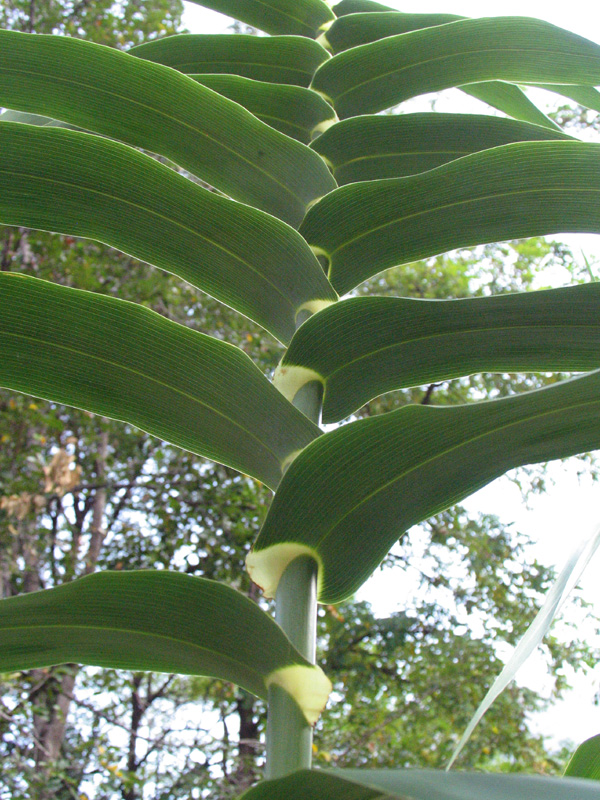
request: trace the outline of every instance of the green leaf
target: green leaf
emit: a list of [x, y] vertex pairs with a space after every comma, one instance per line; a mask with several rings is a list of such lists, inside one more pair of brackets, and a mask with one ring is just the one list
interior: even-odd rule
[[486, 81], [488, 82], [474, 83], [458, 87], [462, 92], [479, 100], [491, 106], [516, 119], [545, 127], [553, 131], [561, 131], [562, 129], [539, 109], [518, 86], [504, 81]]
[[316, 42], [308, 38], [294, 36], [260, 37], [236, 34], [228, 35], [223, 34], [207, 35], [188, 34], [157, 39], [132, 48], [129, 52], [141, 58], [169, 66], [182, 72], [192, 74], [226, 73], [274, 83], [298, 85], [308, 87], [317, 68], [330, 57], [328, 52]]
[[233, 75], [190, 75], [197, 81], [243, 106], [262, 121], [279, 131], [306, 144], [310, 142], [314, 135], [327, 128], [338, 119], [331, 106], [319, 95], [304, 87], [269, 83]]
[[119, 143], [85, 133], [5, 122], [0, 125], [0, 172], [4, 175], [0, 200], [1, 222], [97, 239], [181, 277], [253, 319], [285, 342], [294, 332], [296, 314], [304, 307], [313, 309], [337, 298], [305, 242], [293, 229], [268, 214], [211, 193], [152, 158]]
[[[391, 11], [387, 13], [354, 13], [337, 20], [318, 40], [335, 53], [390, 36], [456, 21], [466, 17], [444, 14], [404, 14]], [[518, 119], [558, 130], [561, 129], [532, 103], [518, 86], [501, 81], [489, 81], [459, 87], [462, 91]], [[372, 12], [378, 9], [369, 8], [364, 10]]]
[[323, 419], [325, 423], [339, 421], [376, 396], [395, 389], [451, 379], [479, 372], [585, 371], [600, 368], [600, 282], [562, 289], [459, 300], [432, 301], [390, 297], [360, 297], [335, 304], [307, 320], [296, 333], [275, 374], [274, 383], [291, 402], [304, 383], [317, 379], [324, 384]]
[[384, 12], [395, 11], [392, 7], [369, 0], [342, 0], [338, 3], [332, 9], [337, 18], [345, 15], [368, 12]]
[[582, 780], [540, 776], [450, 772], [414, 769], [396, 770], [368, 769], [323, 770], [302, 770], [282, 778], [263, 782], [243, 794], [243, 800], [324, 800], [429, 800], [525, 800], [599, 800], [600, 790], [592, 784]]
[[335, 21], [319, 39], [322, 43], [326, 42], [330, 50], [335, 54], [391, 36], [440, 25], [459, 20], [465, 17], [449, 14], [412, 14], [393, 11], [354, 13], [345, 15]]
[[549, 84], [537, 84], [537, 87], [563, 96], [574, 101], [580, 105], [594, 110], [600, 112], [600, 92], [596, 89], [590, 86], [560, 86]]
[[600, 84], [600, 46], [586, 39], [542, 21], [525, 18], [492, 18], [468, 19], [386, 38], [336, 55], [317, 70], [311, 86], [331, 100], [340, 118], [379, 111], [418, 95], [470, 83], [500, 79], [509, 81], [539, 83]]
[[300, 229], [303, 236], [327, 265], [329, 279], [341, 295], [366, 279], [389, 267], [425, 258], [457, 248], [496, 241], [567, 232], [600, 232], [600, 146], [596, 144], [548, 141], [510, 144], [466, 156], [424, 173], [403, 178], [357, 183], [339, 188], [310, 209]]
[[312, 555], [319, 564], [318, 597], [322, 603], [338, 603], [355, 592], [376, 568], [396, 541], [407, 529], [459, 501], [512, 468], [568, 456], [600, 448], [600, 371], [544, 389], [490, 402], [449, 407], [415, 405], [349, 424], [318, 438], [295, 459], [284, 476], [246, 565], [253, 579], [271, 597], [288, 562], [300, 553]]
[[471, 153], [519, 141], [571, 139], [567, 134], [516, 120], [472, 114], [417, 113], [397, 115], [367, 115], [348, 119], [329, 127], [311, 146], [328, 162], [338, 184], [398, 177], [426, 171]]
[[282, 476], [282, 464], [320, 434], [319, 429], [284, 399], [240, 349], [180, 325], [136, 304], [61, 286], [14, 273], [0, 273], [0, 385], [127, 422], [183, 448], [228, 465], [253, 476], [274, 488]]
[[600, 735], [596, 735], [581, 743], [569, 761], [565, 771], [565, 776], [573, 778], [583, 778], [598, 781], [600, 780]]
[[309, 204], [335, 187], [333, 179], [321, 159], [305, 147], [267, 126], [238, 105], [177, 72], [116, 50], [69, 37], [32, 35], [10, 31], [0, 32], [0, 106], [51, 117], [165, 156], [235, 199], [262, 209], [294, 225], [299, 225]]
[[0, 601], [0, 671], [23, 670], [71, 662], [118, 669], [204, 675], [230, 681], [265, 699], [269, 684], [286, 685], [311, 721], [326, 703], [330, 684], [319, 667], [313, 666], [297, 652], [281, 629], [258, 605], [234, 589], [214, 581], [173, 572], [141, 570], [134, 572], [108, 572], [91, 575], [53, 589], [31, 593]]
[[314, 37], [322, 26], [334, 19], [333, 13], [327, 4], [321, 0], [192, 0], [192, 2], [225, 14], [268, 33], [273, 34], [294, 34], [310, 37]]

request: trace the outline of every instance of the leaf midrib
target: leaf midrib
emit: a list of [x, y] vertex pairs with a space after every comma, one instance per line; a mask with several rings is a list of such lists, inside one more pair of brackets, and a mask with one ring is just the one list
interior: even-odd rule
[[[229, 656], [225, 656], [218, 650], [214, 650], [209, 647], [197, 644], [187, 639], [128, 628], [124, 627], [120, 628], [108, 626], [81, 624], [72, 624], [58, 623], [45, 625], [35, 624], [31, 625], [27, 624], [8, 626], [0, 624], [0, 637], [3, 631], [23, 631], [30, 632], [37, 629], [44, 631], [50, 629], [64, 629], [71, 630], [111, 632], [147, 637], [172, 642], [178, 645], [182, 644], [196, 650], [214, 655], [236, 666], [240, 666], [249, 673], [257, 677], [266, 689], [265, 678], [258, 672], [245, 666], [244, 662], [238, 661]], [[204, 674], [200, 671], [199, 675]]]
[[550, 193], [573, 193], [577, 192], [600, 193], [600, 189], [581, 187], [572, 187], [558, 188], [554, 187], [546, 188], [539, 187], [531, 189], [518, 190], [506, 192], [499, 192], [492, 194], [479, 196], [437, 206], [393, 219], [372, 228], [342, 243], [330, 253], [324, 250], [330, 259], [337, 253], [354, 243], [378, 231], [407, 220], [455, 207], [494, 199], [519, 195]]
[[[401, 341], [370, 350], [369, 352], [347, 361], [342, 365], [323, 377], [327, 381], [340, 372], [361, 361], [377, 356], [381, 353], [394, 348], [401, 348], [424, 341], [478, 333], [493, 333], [503, 331], [515, 331], [528, 330], [533, 327], [540, 327], [545, 328], [550, 327], [554, 330], [566, 329], [571, 330], [576, 328], [588, 329], [594, 325], [576, 323], [572, 325], [568, 324], [552, 325], [546, 322], [535, 322], [529, 325], [502, 326], [471, 328], [462, 329], [406, 338]], [[414, 324], [419, 324], [419, 320], [415, 320]], [[600, 328], [600, 320], [596, 326]]]
[[420, 150], [416, 151], [393, 151], [381, 153], [371, 154], [356, 157], [340, 163], [334, 166], [334, 171], [352, 164], [363, 161], [390, 158], [395, 158], [407, 156], [434, 155], [452, 155], [465, 156], [471, 154], [472, 150]]
[[[592, 61], [598, 61], [598, 56], [587, 55], [567, 51], [533, 48], [500, 48], [495, 47], [475, 50], [463, 50], [448, 54], [438, 56], [421, 61], [414, 61], [402, 67], [384, 72], [350, 87], [334, 98], [336, 102], [345, 96], [354, 92], [371, 83], [385, 79], [411, 69], [420, 67], [431, 63], [454, 59], [469, 55], [499, 53], [532, 53], [555, 57], [576, 55], [579, 59], [588, 59]], [[491, 79], [480, 79], [472, 82], [478, 83], [495, 80]], [[559, 83], [558, 85], [580, 85], [577, 83]], [[399, 34], [403, 36], [408, 34]]]
[[[272, 63], [267, 63], [252, 61], [244, 59], [232, 60], [219, 59], [217, 60], [212, 59], [208, 60], [197, 60], [186, 62], [176, 62], [173, 66], [165, 65], [187, 75], [201, 74], [199, 75], [210, 74], [221, 74], [219, 73], [186, 73], [185, 68], [190, 66], [202, 64], [212, 65], [237, 66], [244, 66], [257, 67], [269, 69], [280, 69], [290, 72], [294, 72], [312, 77], [313, 73], [305, 69], [291, 66], [286, 63], [281, 64], [276, 62]], [[234, 73], [224, 73], [228, 75]]]

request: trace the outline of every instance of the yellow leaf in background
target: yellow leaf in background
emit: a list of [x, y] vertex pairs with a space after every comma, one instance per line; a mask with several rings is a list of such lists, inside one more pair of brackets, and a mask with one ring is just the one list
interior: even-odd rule
[[60, 448], [54, 455], [49, 465], [43, 468], [44, 474], [46, 479], [44, 489], [45, 493], [55, 492], [60, 496], [73, 489], [80, 483], [82, 470], [80, 466], [73, 466], [75, 459], [73, 455], [68, 454], [65, 449]]
[[5, 496], [0, 498], [0, 509], [4, 509], [9, 516], [15, 516], [20, 521], [26, 517], [30, 510], [33, 496], [27, 493], [22, 493], [18, 495]]

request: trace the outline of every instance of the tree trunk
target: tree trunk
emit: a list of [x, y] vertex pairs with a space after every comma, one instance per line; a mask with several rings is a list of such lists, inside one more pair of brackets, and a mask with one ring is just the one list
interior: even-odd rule
[[244, 691], [240, 691], [236, 705], [236, 709], [240, 723], [239, 734], [238, 761], [233, 779], [237, 789], [241, 792], [249, 788], [257, 780], [257, 768], [256, 759], [259, 742], [259, 727], [256, 715], [255, 702], [253, 696]]
[[[47, 774], [60, 757], [65, 734], [68, 716], [79, 669], [78, 665], [67, 665], [67, 668], [59, 667], [56, 674], [52, 671], [36, 669], [32, 671], [34, 686], [41, 685], [36, 692], [38, 709], [41, 705], [44, 711], [34, 714], [34, 755], [36, 767], [41, 774]], [[94, 572], [105, 534], [103, 524], [107, 501], [107, 492], [103, 486], [95, 490], [92, 508], [92, 516], [90, 528], [90, 540], [84, 568], [84, 575]], [[99, 484], [104, 481], [106, 473], [106, 458], [108, 446], [108, 433], [103, 431], [100, 437], [95, 469]], [[26, 560], [27, 575], [25, 580], [31, 583], [24, 591], [34, 591], [40, 588], [39, 574], [37, 569], [29, 570]], [[77, 565], [81, 531], [74, 533], [72, 549], [73, 565]]]

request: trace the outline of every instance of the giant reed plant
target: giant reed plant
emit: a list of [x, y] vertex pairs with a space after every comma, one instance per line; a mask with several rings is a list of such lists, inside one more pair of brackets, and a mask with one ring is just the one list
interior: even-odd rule
[[[367, 0], [345, 0], [332, 7], [321, 0], [205, 0], [202, 4], [235, 17], [271, 35], [180, 35], [150, 42], [125, 53], [70, 38], [0, 31], [0, 105], [8, 109], [0, 121], [0, 222], [97, 239], [184, 279], [263, 326], [287, 348], [271, 383], [237, 347], [178, 325], [136, 304], [5, 272], [0, 274], [0, 385], [112, 417], [260, 480], [274, 491], [273, 501], [248, 561], [249, 574], [276, 603], [276, 621], [237, 591], [215, 582], [164, 571], [104, 573], [0, 603], [0, 669], [22, 670], [65, 662], [214, 676], [236, 683], [268, 701], [267, 779], [249, 791], [251, 800], [366, 800], [370, 798], [600, 798], [593, 782], [414, 770], [311, 770], [311, 730], [328, 697], [329, 681], [315, 663], [316, 604], [339, 602], [360, 588], [402, 533], [516, 466], [555, 459], [600, 447], [600, 299], [600, 284], [476, 299], [437, 301], [371, 296], [338, 299], [382, 270], [463, 246], [566, 231], [600, 232], [600, 146], [569, 138], [534, 105], [518, 84], [540, 85], [600, 111], [600, 46], [544, 22], [524, 18], [466, 19], [449, 15], [403, 14]], [[319, 424], [340, 422], [380, 393], [485, 371], [555, 371], [586, 373], [542, 390], [455, 407], [410, 406], [323, 432]], [[414, 97], [456, 86], [507, 116], [428, 113], [377, 114]], [[215, 187], [211, 192], [188, 178], [190, 174]]]

